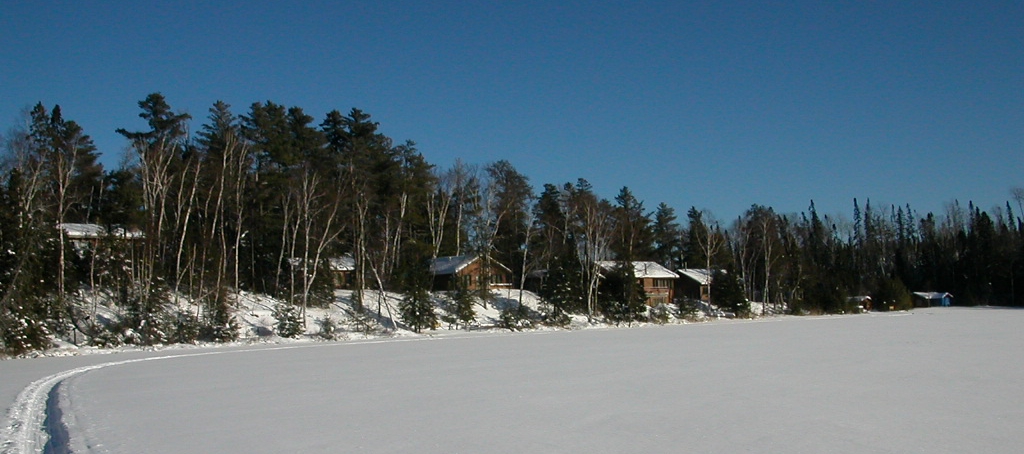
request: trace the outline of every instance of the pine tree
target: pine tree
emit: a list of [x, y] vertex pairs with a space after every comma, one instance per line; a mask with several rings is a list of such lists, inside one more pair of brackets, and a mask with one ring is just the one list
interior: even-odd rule
[[579, 313], [586, 310], [585, 295], [580, 283], [582, 279], [579, 273], [579, 268], [572, 257], [564, 257], [552, 263], [552, 267], [547, 270], [543, 284], [539, 292], [547, 308], [547, 312], [544, 316], [546, 323], [559, 326], [568, 325], [570, 313]]
[[728, 270], [715, 270], [712, 280], [713, 284], [711, 288], [712, 298], [718, 307], [722, 308], [734, 314], [739, 317], [748, 317], [750, 314], [750, 306], [743, 292], [742, 285], [734, 269]]
[[[913, 304], [910, 292], [899, 278], [893, 277], [884, 279], [872, 295], [872, 302], [876, 308], [883, 311], [891, 310], [908, 310], [912, 308]], [[852, 311], [853, 307], [848, 309]]]
[[435, 329], [438, 325], [438, 319], [434, 310], [434, 306], [429, 294], [425, 288], [417, 286], [409, 289], [399, 306], [399, 310], [403, 321], [415, 332], [419, 333], [424, 329]]
[[623, 187], [615, 199], [616, 204], [614, 213], [616, 228], [616, 237], [611, 246], [611, 251], [620, 260], [630, 261], [651, 259], [654, 255], [653, 236], [649, 214], [644, 212], [643, 202], [638, 200], [627, 187]]
[[670, 269], [678, 269], [682, 267], [681, 252], [681, 232], [674, 209], [662, 202], [656, 209], [652, 229], [652, 234], [654, 245], [654, 256], [658, 263]]
[[474, 293], [465, 288], [461, 279], [455, 278], [456, 285], [455, 290], [452, 294], [452, 298], [453, 314], [456, 322], [460, 324], [467, 329], [475, 322], [476, 314], [474, 307], [475, 303]]
[[298, 307], [288, 303], [278, 303], [274, 308], [272, 316], [277, 320], [276, 328], [278, 336], [290, 338], [298, 337], [303, 331], [302, 315], [301, 315]]
[[617, 324], [643, 320], [647, 308], [645, 292], [637, 280], [632, 262], [617, 262], [613, 268], [605, 270], [601, 286], [600, 299], [602, 312], [608, 321]]
[[3, 349], [15, 353], [48, 347], [51, 333], [66, 332], [68, 328], [67, 312], [61, 300], [54, 292], [59, 275], [57, 271], [58, 251], [57, 233], [44, 203], [45, 195], [42, 189], [45, 174], [30, 141], [21, 143], [30, 149], [13, 150], [18, 166], [7, 172], [0, 193], [0, 287], [0, 336]]
[[522, 248], [527, 244], [528, 225], [530, 205], [534, 197], [533, 189], [530, 185], [528, 177], [520, 173], [508, 161], [502, 160], [489, 165], [485, 169], [492, 185], [492, 206], [490, 210], [494, 212], [495, 218], [493, 241], [494, 259], [513, 271], [512, 282], [520, 282], [523, 265]]

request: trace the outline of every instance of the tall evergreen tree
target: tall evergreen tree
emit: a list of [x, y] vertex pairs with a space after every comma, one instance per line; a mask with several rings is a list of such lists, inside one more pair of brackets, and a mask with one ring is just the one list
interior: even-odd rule
[[612, 243], [611, 248], [616, 257], [623, 261], [649, 260], [654, 256], [653, 239], [649, 214], [644, 211], [643, 202], [636, 199], [628, 187], [623, 187], [615, 199], [616, 240]]
[[73, 121], [65, 120], [58, 105], [48, 112], [40, 102], [33, 108], [27, 137], [33, 164], [26, 167], [37, 170], [33, 177], [39, 189], [38, 200], [44, 208], [41, 218], [36, 220], [47, 224], [46, 232], [53, 232], [52, 226], [57, 226], [56, 291], [49, 310], [50, 314], [64, 314], [73, 324], [76, 318], [66, 299], [69, 293], [76, 288], [78, 279], [72, 279], [69, 275], [73, 255], [71, 246], [62, 227], [65, 223], [81, 223], [90, 221], [98, 198], [102, 168], [96, 162], [98, 156], [91, 138]]
[[601, 291], [599, 297], [602, 312], [607, 320], [615, 324], [626, 323], [643, 320], [646, 309], [646, 295], [644, 289], [638, 282], [632, 262], [616, 261], [614, 267], [604, 270], [601, 285]]
[[658, 263], [670, 269], [678, 269], [682, 267], [681, 231], [674, 209], [661, 202], [655, 210], [653, 223], [651, 227], [654, 244], [654, 257]]
[[731, 266], [727, 270], [716, 269], [713, 273], [711, 290], [711, 297], [718, 307], [722, 308], [734, 314], [739, 317], [748, 317], [750, 314], [750, 305], [745, 296], [736, 270]]
[[493, 193], [491, 202], [493, 206], [490, 210], [495, 213], [495, 223], [493, 227], [493, 243], [494, 259], [511, 269], [513, 282], [519, 282], [524, 269], [524, 258], [521, 250], [527, 246], [527, 239], [529, 231], [530, 209], [534, 194], [528, 178], [520, 173], [508, 161], [500, 160], [486, 167]]

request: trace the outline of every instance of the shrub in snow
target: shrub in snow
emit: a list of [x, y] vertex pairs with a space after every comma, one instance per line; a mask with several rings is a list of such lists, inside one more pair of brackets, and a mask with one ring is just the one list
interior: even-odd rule
[[209, 320], [200, 328], [200, 339], [217, 342], [230, 342], [236, 340], [239, 335], [240, 327], [235, 317], [231, 316], [225, 322], [219, 323], [213, 320]]
[[544, 325], [562, 327], [567, 327], [571, 322], [571, 317], [557, 305], [546, 299], [541, 299], [539, 306], [539, 319]]
[[458, 321], [456, 317], [446, 310], [446, 312], [440, 315], [439, 318], [441, 324], [447, 327], [447, 329], [458, 328]]
[[500, 327], [514, 331], [531, 328], [533, 323], [530, 311], [525, 305], [520, 305], [516, 304], [507, 306], [501, 310], [498, 323]]
[[648, 319], [652, 322], [660, 324], [665, 324], [670, 320], [671, 314], [671, 310], [669, 306], [665, 304], [659, 304], [649, 309], [648, 314]]
[[124, 344], [124, 337], [123, 333], [114, 332], [108, 329], [100, 329], [91, 335], [87, 345], [104, 348], [120, 346]]
[[325, 317], [317, 320], [319, 331], [318, 336], [326, 340], [335, 340], [336, 338], [335, 332], [337, 328], [336, 322], [328, 314]]
[[178, 311], [173, 324], [174, 330], [172, 336], [173, 341], [179, 343], [195, 343], [198, 339], [201, 327], [199, 320], [197, 316], [187, 311]]
[[203, 302], [205, 316], [200, 331], [200, 338], [205, 340], [219, 342], [228, 342], [236, 340], [238, 337], [240, 328], [238, 323], [232, 313], [228, 300], [227, 290], [223, 288]]
[[165, 325], [164, 314], [160, 313], [149, 313], [139, 320], [133, 331], [138, 335], [131, 337], [131, 343], [141, 345], [156, 345], [169, 343], [171, 336], [169, 336]]
[[381, 327], [365, 310], [355, 310], [349, 313], [349, 328], [353, 331], [361, 333], [365, 335], [377, 334], [381, 331]]
[[147, 345], [166, 344], [172, 337], [175, 317], [170, 315], [167, 309], [169, 304], [167, 292], [155, 286], [148, 289], [140, 285], [134, 284], [120, 289], [118, 300], [118, 304], [125, 309], [125, 315], [119, 323], [126, 328], [124, 342], [132, 344]]
[[126, 331], [129, 329], [122, 320], [109, 321], [104, 317], [97, 317], [99, 318], [87, 327], [88, 345], [99, 347], [115, 347], [125, 344]]
[[50, 347], [50, 332], [46, 325], [26, 312], [24, 306], [18, 305], [9, 310], [5, 307], [0, 313], [0, 350], [8, 354], [17, 355], [34, 350], [41, 350]]
[[55, 336], [67, 336], [71, 334], [75, 327], [73, 322], [74, 318], [74, 306], [72, 300], [67, 297], [61, 298], [54, 294], [50, 294], [38, 299], [37, 308], [37, 312], [43, 312], [36, 317], [45, 320], [46, 325], [50, 333]]
[[549, 326], [563, 327], [568, 327], [571, 323], [571, 317], [567, 314], [563, 312], [547, 312], [542, 315], [541, 319], [542, 323]]
[[302, 321], [297, 307], [287, 303], [280, 303], [274, 306], [272, 315], [277, 321], [276, 328], [278, 336], [291, 338], [298, 337], [302, 332]]
[[457, 327], [461, 326], [467, 329], [476, 321], [476, 312], [474, 308], [476, 301], [474, 293], [465, 289], [459, 284], [454, 292], [450, 292], [451, 300], [449, 304], [445, 305], [445, 314], [442, 315], [441, 319], [450, 326], [453, 325]]

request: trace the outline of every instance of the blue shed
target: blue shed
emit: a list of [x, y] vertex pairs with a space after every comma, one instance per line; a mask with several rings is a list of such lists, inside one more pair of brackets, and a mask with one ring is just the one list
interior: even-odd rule
[[947, 307], [951, 306], [953, 297], [950, 293], [932, 292], [914, 292], [913, 294], [915, 307], [931, 307], [936, 306]]

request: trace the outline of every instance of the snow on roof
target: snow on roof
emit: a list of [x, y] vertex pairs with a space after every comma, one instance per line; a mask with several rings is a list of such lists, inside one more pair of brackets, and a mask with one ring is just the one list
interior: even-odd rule
[[710, 285], [713, 273], [710, 269], [691, 269], [681, 269], [677, 272], [682, 276], [687, 277], [697, 282], [701, 285]]
[[355, 262], [353, 256], [350, 254], [346, 254], [341, 257], [331, 258], [329, 260], [330, 267], [332, 271], [353, 271], [355, 268]]
[[105, 228], [99, 225], [95, 224], [63, 223], [65, 224], [59, 224], [58, 227], [63, 229], [68, 237], [73, 239], [86, 238], [97, 238], [105, 233]]
[[[355, 268], [354, 258], [350, 254], [346, 254], [341, 257], [328, 258], [328, 262], [329, 266], [332, 271], [353, 271]], [[303, 261], [302, 257], [294, 257], [287, 260], [292, 267], [297, 267], [302, 265]]]
[[477, 259], [477, 256], [449, 256], [445, 257], [439, 257], [431, 261], [430, 266], [430, 273], [434, 275], [451, 275], [456, 273]]
[[948, 293], [938, 292], [913, 292], [913, 294], [928, 300], [941, 299], [947, 297], [952, 297], [952, 295]]
[[[655, 262], [645, 261], [634, 261], [633, 264], [635, 278], [642, 278], [675, 279], [679, 277], [677, 274]], [[612, 261], [600, 261], [596, 263], [602, 268], [609, 271], [617, 267], [620, 262]]]
[[[64, 223], [57, 226], [64, 230], [69, 239], [97, 239], [107, 235], [107, 230], [104, 226], [96, 224], [72, 223]], [[138, 231], [128, 231], [122, 228], [115, 228], [110, 235], [123, 238], [142, 238], [142, 233]]]
[[[432, 275], [452, 275], [457, 273], [467, 266], [477, 260], [478, 256], [455, 256], [439, 257], [431, 261], [429, 270]], [[490, 264], [492, 269], [498, 267], [506, 271], [511, 271], [509, 268], [495, 260], [491, 259]]]

